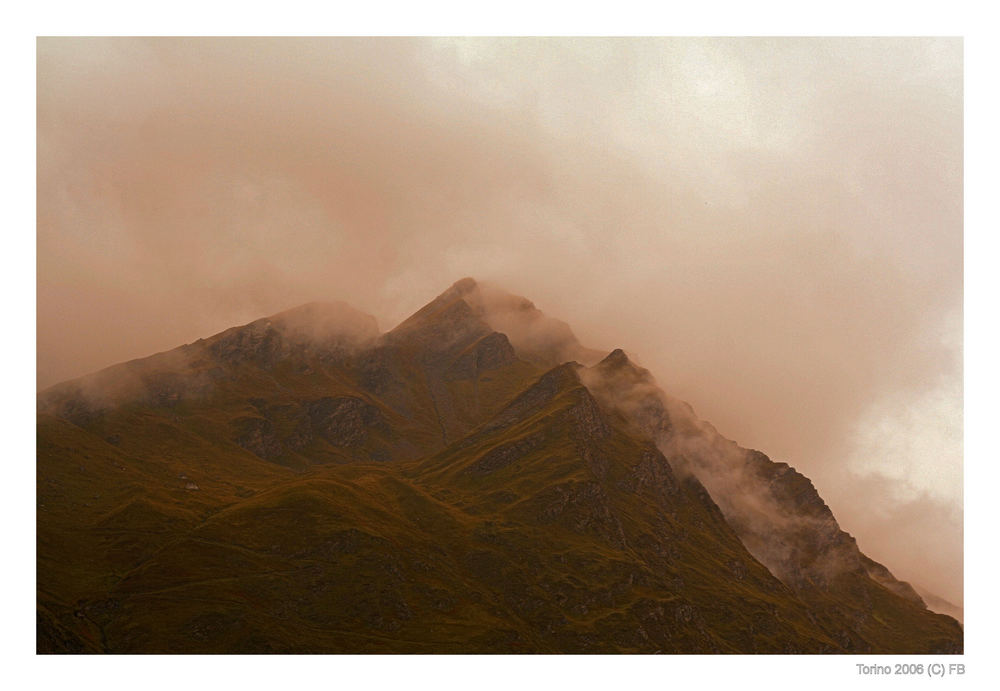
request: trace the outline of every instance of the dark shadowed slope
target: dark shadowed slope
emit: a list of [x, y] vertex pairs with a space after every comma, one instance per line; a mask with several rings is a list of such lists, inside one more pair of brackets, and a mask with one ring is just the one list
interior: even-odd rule
[[387, 334], [379, 334], [373, 319], [340, 303], [307, 305], [144, 360], [132, 361], [40, 393], [38, 403], [38, 650], [54, 652], [960, 652], [962, 629], [950, 618], [928, 612], [908, 587], [858, 551], [805, 477], [722, 439], [617, 351], [592, 368], [599, 358], [576, 342], [569, 327], [540, 313], [530, 302], [465, 278]]

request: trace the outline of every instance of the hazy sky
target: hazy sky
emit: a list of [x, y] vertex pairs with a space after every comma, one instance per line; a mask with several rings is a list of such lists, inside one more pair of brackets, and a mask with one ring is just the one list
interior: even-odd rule
[[459, 39], [55, 39], [38, 41], [38, 385], [42, 387], [121, 361], [163, 350], [310, 300], [344, 300], [375, 315], [385, 330], [466, 274], [494, 281], [571, 324], [585, 345], [624, 348], [726, 436], [806, 472], [861, 548], [897, 573], [962, 604], [962, 456], [963, 92], [961, 40], [918, 39]]

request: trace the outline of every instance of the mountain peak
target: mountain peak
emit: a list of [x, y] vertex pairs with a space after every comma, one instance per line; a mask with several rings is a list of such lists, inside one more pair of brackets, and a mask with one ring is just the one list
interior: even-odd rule
[[480, 290], [480, 285], [473, 277], [465, 277], [455, 282], [447, 289], [430, 302], [425, 308], [434, 305], [440, 305], [452, 303], [456, 300], [465, 299], [471, 306], [479, 301], [478, 294]]
[[926, 611], [907, 585], [858, 551], [806, 476], [728, 440], [659, 388], [653, 377], [620, 349], [597, 352], [581, 347], [566, 324], [545, 315], [528, 300], [465, 277], [382, 338], [373, 319], [342, 303], [308, 303], [161, 354], [123, 364], [39, 394], [38, 410], [37, 633], [39, 651], [134, 653], [193, 652], [776, 652], [961, 653], [963, 632], [957, 622]]
[[618, 384], [619, 388], [623, 386], [634, 386], [640, 383], [655, 385], [651, 373], [631, 360], [621, 348], [616, 348], [592, 368], [599, 376], [606, 379], [621, 380]]
[[327, 302], [314, 301], [274, 314], [266, 320], [292, 337], [311, 341], [342, 340], [357, 342], [366, 342], [375, 339], [379, 333], [378, 325], [375, 317], [358, 310], [343, 301]]
[[453, 291], [459, 295], [464, 295], [470, 293], [478, 287], [477, 281], [471, 277], [465, 277], [455, 282], [449, 289], [448, 293]]
[[478, 287], [474, 279], [466, 278], [457, 282], [385, 335], [385, 343], [415, 347], [420, 351], [436, 359], [446, 355], [454, 356], [494, 331], [492, 327], [483, 319], [482, 311], [477, 308], [478, 300], [473, 296], [478, 295]]
[[598, 363], [598, 367], [605, 369], [615, 369], [633, 364], [626, 354], [621, 348], [617, 348]]
[[451, 343], [457, 340], [450, 335], [459, 332], [467, 339], [480, 337], [491, 331], [502, 333], [507, 336], [519, 358], [547, 368], [572, 360], [581, 360], [589, 364], [596, 361], [598, 352], [583, 348], [567, 324], [547, 316], [528, 299], [508, 292], [490, 284], [467, 277], [458, 281], [392, 330], [388, 340], [420, 338], [430, 333], [435, 341]]

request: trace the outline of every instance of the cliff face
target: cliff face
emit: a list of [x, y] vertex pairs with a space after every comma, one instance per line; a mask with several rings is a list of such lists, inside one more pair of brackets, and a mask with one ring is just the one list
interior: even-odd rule
[[[631, 423], [636, 433], [655, 441], [677, 472], [697, 478], [704, 485], [747, 550], [816, 612], [823, 612], [825, 626], [837, 628], [837, 616], [852, 624], [838, 629], [839, 645], [852, 652], [876, 652], [880, 650], [877, 620], [886, 620], [886, 614], [903, 621], [927, 608], [910, 584], [897, 580], [888, 569], [862, 553], [853, 537], [844, 532], [810, 480], [787, 464], [775, 462], [759, 451], [748, 450], [721, 436], [711, 425], [697, 418], [690, 406], [670, 397], [657, 387], [650, 373], [632, 363], [622, 351], [615, 351], [594, 368], [587, 379], [601, 401]], [[927, 641], [938, 652], [957, 652], [961, 646], [946, 636]]]
[[858, 550], [807, 479], [790, 467], [725, 440], [618, 350], [602, 360], [577, 342], [568, 326], [543, 315], [528, 301], [465, 278], [387, 334], [378, 334], [374, 320], [341, 304], [304, 306], [156, 356], [118, 366], [39, 394], [38, 411], [38, 649], [54, 652], [959, 652], [963, 633], [953, 619], [928, 612], [912, 589]]

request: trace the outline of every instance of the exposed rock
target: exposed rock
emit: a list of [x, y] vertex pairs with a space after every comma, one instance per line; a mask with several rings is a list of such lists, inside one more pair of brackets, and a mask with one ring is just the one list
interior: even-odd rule
[[570, 361], [594, 362], [600, 354], [584, 347], [579, 343], [568, 324], [545, 315], [529, 299], [509, 293], [489, 284], [464, 284], [461, 297], [473, 308], [475, 314], [495, 331], [506, 334], [518, 356], [522, 359], [544, 367], [551, 367]]
[[472, 475], [486, 475], [509, 465], [528, 454], [535, 449], [541, 446], [544, 440], [543, 435], [535, 434], [495, 447], [484, 454], [462, 472]]
[[315, 432], [333, 446], [342, 447], [352, 447], [362, 445], [368, 437], [369, 427], [385, 425], [384, 421], [378, 408], [356, 397], [326, 397], [312, 402], [308, 406], [308, 414]]
[[539, 520], [544, 523], [557, 522], [575, 532], [582, 533], [595, 533], [602, 536], [615, 546], [622, 547], [626, 542], [621, 524], [609, 507], [607, 494], [601, 485], [595, 482], [572, 482], [557, 485], [539, 495], [538, 500], [541, 505]]
[[303, 449], [313, 442], [315, 437], [312, 426], [311, 421], [308, 416], [303, 416], [291, 434], [286, 437], [282, 440], [285, 446], [292, 451], [297, 451]]
[[663, 493], [671, 496], [677, 493], [679, 486], [672, 470], [665, 457], [657, 450], [647, 450], [643, 454], [639, 463], [633, 466], [629, 474], [626, 486], [631, 492], [638, 492], [648, 488], [654, 491]]
[[[193, 344], [185, 354], [123, 368], [116, 388], [68, 386], [46, 400], [91, 428], [83, 432], [39, 409], [39, 545], [40, 598], [58, 592], [57, 617], [39, 619], [39, 649], [165, 652], [682, 652], [961, 652], [961, 631], [944, 617], [922, 611], [886, 568], [865, 560], [809, 482], [792, 468], [729, 443], [656, 388], [649, 374], [617, 349], [590, 370], [568, 361], [528, 383], [539, 362], [569, 349], [576, 339], [522, 298], [489, 296], [475, 281], [462, 280], [380, 342], [374, 323], [362, 318], [344, 333], [334, 312], [309, 305]], [[263, 465], [232, 447], [233, 439], [252, 454], [300, 470], [312, 462], [334, 462], [305, 474]], [[92, 533], [78, 530], [76, 512], [93, 498]], [[211, 399], [189, 401], [207, 382], [219, 384]], [[221, 491], [202, 492], [183, 467]], [[230, 419], [236, 410], [232, 428], [212, 429], [213, 421]], [[125, 495], [108, 485], [109, 473], [124, 483]], [[103, 443], [119, 442], [120, 431], [127, 455]], [[517, 336], [496, 327], [505, 318]], [[118, 407], [125, 394], [139, 405]], [[86, 604], [104, 600], [105, 612]], [[129, 474], [112, 470], [128, 461]]]
[[396, 363], [397, 347], [389, 345], [382, 345], [366, 352], [357, 363], [359, 384], [366, 390], [378, 395], [383, 394], [397, 386], [401, 379]]
[[481, 338], [488, 335], [493, 331], [475, 312], [465, 300], [452, 295], [447, 291], [390, 332], [385, 335], [384, 339], [387, 344], [408, 344], [418, 346], [428, 358], [438, 358], [445, 354], [454, 355]]
[[575, 363], [567, 363], [555, 368], [544, 374], [528, 389], [517, 397], [492, 420], [483, 427], [482, 432], [488, 432], [507, 427], [515, 421], [548, 404], [558, 393], [579, 385], [581, 381], [577, 372], [580, 366]]
[[274, 427], [270, 420], [260, 417], [254, 417], [246, 416], [233, 421], [237, 431], [236, 443], [259, 457], [268, 460], [272, 460], [284, 454], [285, 450], [275, 434]]
[[610, 427], [602, 412], [593, 397], [587, 389], [581, 388], [574, 392], [575, 404], [570, 408], [569, 413], [571, 417], [576, 438], [589, 441], [596, 441], [607, 438], [610, 434]]
[[285, 343], [280, 333], [273, 325], [270, 319], [262, 319], [245, 326], [228, 330], [215, 339], [208, 347], [215, 357], [227, 363], [236, 364], [251, 362], [264, 369], [270, 369], [280, 357]]
[[68, 421], [85, 429], [100, 418], [105, 407], [96, 401], [87, 399], [78, 386], [69, 389], [39, 396], [39, 409]]
[[583, 371], [581, 377], [598, 401], [607, 409], [618, 413], [645, 438], [654, 441], [671, 431], [671, 420], [667, 410], [664, 396], [649, 371], [634, 364], [621, 349], [616, 349], [594, 367]]
[[597, 450], [591, 445], [584, 443], [577, 443], [576, 448], [577, 453], [584, 461], [592, 476], [597, 479], [605, 479], [612, 464], [604, 453]]
[[625, 367], [633, 367], [632, 363], [622, 349], [615, 349], [596, 366], [607, 371], [618, 370]]
[[280, 360], [292, 354], [314, 353], [328, 360], [340, 360], [346, 354], [373, 342], [378, 336], [377, 324], [374, 318], [341, 303], [311, 303], [226, 331], [207, 342], [209, 351], [216, 358], [228, 364], [252, 363], [266, 370], [271, 368]]
[[446, 373], [446, 378], [454, 380], [473, 379], [477, 377], [479, 373], [497, 369], [515, 361], [517, 357], [506, 335], [497, 332], [493, 332], [479, 340], [461, 353], [451, 365]]

